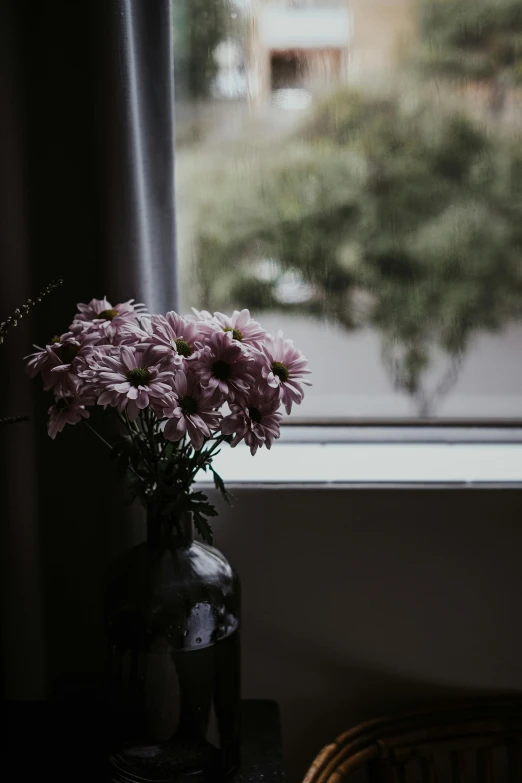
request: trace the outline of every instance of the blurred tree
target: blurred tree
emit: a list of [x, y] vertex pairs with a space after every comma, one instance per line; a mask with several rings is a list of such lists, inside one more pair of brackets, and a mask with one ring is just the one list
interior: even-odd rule
[[215, 56], [216, 47], [226, 36], [230, 25], [231, 13], [229, 0], [177, 0], [172, 4], [174, 21], [174, 62], [176, 77], [176, 89], [179, 96], [191, 100], [209, 97], [214, 79], [218, 68]]
[[422, 44], [421, 61], [427, 71], [459, 81], [479, 81], [489, 85], [489, 108], [496, 116], [503, 111], [508, 90], [522, 83], [522, 3], [518, 0], [420, 0], [420, 25]]
[[[278, 149], [235, 156], [233, 164], [205, 160], [193, 182], [200, 207], [195, 220], [197, 273], [208, 306], [230, 304], [231, 292], [236, 304], [256, 308], [281, 307], [326, 317], [350, 329], [369, 322], [382, 333], [384, 359], [397, 386], [416, 399], [419, 415], [432, 415], [438, 397], [449, 391], [469, 342], [476, 331], [497, 329], [522, 313], [522, 152], [507, 139], [488, 134], [468, 118], [420, 103], [413, 95], [376, 97], [341, 90], [324, 101], [294, 136]], [[442, 353], [447, 357], [447, 370], [429, 390], [425, 379], [432, 359]], [[288, 274], [298, 295], [288, 291]]]

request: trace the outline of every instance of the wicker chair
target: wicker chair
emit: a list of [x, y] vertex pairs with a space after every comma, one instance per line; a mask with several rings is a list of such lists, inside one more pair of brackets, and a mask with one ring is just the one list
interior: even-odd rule
[[456, 705], [452, 704], [440, 707], [367, 722], [343, 734], [333, 743], [324, 748], [312, 764], [303, 783], [340, 783], [345, 780], [366, 780], [372, 783], [522, 783], [522, 697], [483, 699]]

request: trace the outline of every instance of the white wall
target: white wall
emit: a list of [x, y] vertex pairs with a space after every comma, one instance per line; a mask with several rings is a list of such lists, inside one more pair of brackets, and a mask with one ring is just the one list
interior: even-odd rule
[[280, 491], [267, 488], [254, 491], [237, 490], [234, 509], [223, 512], [217, 530], [217, 543], [237, 568], [243, 583], [243, 624], [244, 696], [277, 699], [283, 714], [285, 750], [290, 783], [298, 781], [317, 751], [344, 729], [365, 718], [468, 691], [522, 689], [522, 491], [465, 489], [300, 489]]

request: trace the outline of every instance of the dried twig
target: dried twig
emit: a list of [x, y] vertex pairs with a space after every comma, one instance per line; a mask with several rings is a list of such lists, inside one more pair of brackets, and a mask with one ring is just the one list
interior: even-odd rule
[[27, 416], [7, 416], [9, 417], [0, 418], [0, 426], [12, 424], [30, 420]]
[[34, 300], [30, 298], [18, 309], [4, 321], [0, 323], [0, 344], [4, 343], [4, 337], [9, 329], [15, 327], [20, 319], [39, 303], [41, 302], [43, 298], [52, 292], [53, 290], [62, 285], [63, 281], [62, 279], [58, 279], [48, 284], [38, 295]]
[[[0, 344], [4, 343], [4, 337], [8, 330], [15, 327], [23, 316], [27, 314], [45, 297], [58, 287], [62, 285], [63, 281], [60, 277], [46, 286], [38, 295], [34, 300], [30, 298], [18, 309], [4, 321], [0, 323]], [[27, 416], [7, 416], [0, 419], [0, 426], [13, 424], [28, 420]]]

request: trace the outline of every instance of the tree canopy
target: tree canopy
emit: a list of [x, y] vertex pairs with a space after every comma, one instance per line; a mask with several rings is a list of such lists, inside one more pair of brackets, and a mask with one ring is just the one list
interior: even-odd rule
[[503, 106], [506, 90], [510, 87], [522, 83], [522, 3], [518, 0], [420, 0], [420, 28], [422, 45], [421, 62], [427, 71], [455, 79], [487, 81], [492, 87], [490, 106], [494, 111], [500, 111]]
[[176, 78], [176, 88], [178, 96], [195, 99], [208, 97], [218, 68], [215, 56], [216, 47], [226, 36], [230, 22], [230, 8], [228, 0], [177, 0], [172, 4], [174, 20], [174, 62]]
[[292, 137], [277, 150], [266, 149], [236, 157], [233, 166], [227, 161], [206, 162], [195, 182], [194, 198], [199, 198], [196, 241], [198, 272], [207, 306], [230, 302], [230, 291], [238, 305], [262, 308], [283, 306], [279, 292], [281, 279], [289, 273], [309, 286], [309, 297], [283, 307], [326, 317], [350, 329], [369, 322], [381, 332], [384, 357], [397, 386], [416, 398], [420, 412], [429, 413], [434, 392], [426, 389], [422, 379], [435, 351], [448, 356], [448, 373], [440, 380], [438, 392], [445, 393], [472, 335], [481, 330], [494, 330], [522, 313], [522, 153], [510, 140], [496, 137], [465, 116], [434, 107], [410, 94], [368, 95], [343, 89], [325, 99]]

